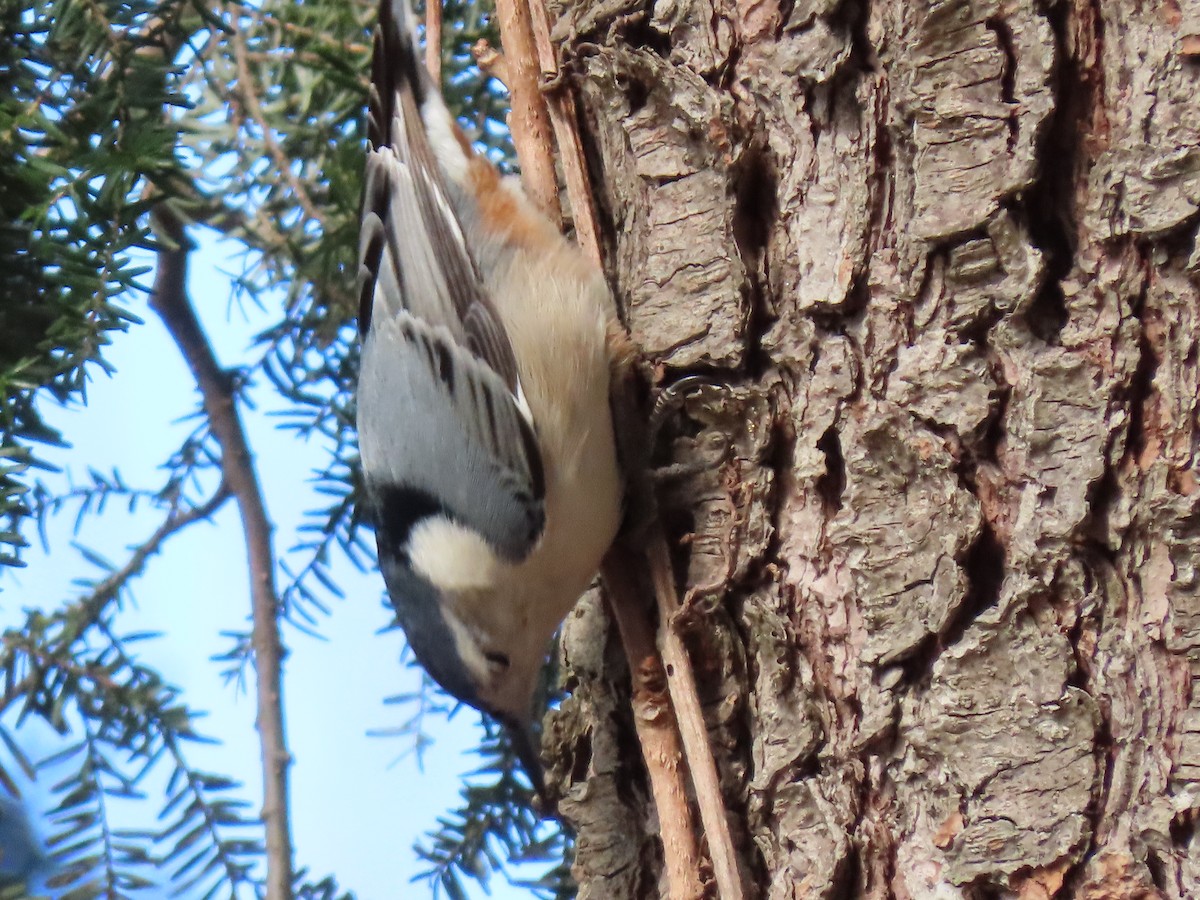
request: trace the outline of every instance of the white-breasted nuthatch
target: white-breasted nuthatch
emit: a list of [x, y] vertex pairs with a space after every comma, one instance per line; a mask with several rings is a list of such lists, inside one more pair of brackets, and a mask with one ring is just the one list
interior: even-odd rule
[[593, 577], [619, 526], [622, 496], [609, 402], [610, 362], [606, 341], [611, 299], [603, 276], [486, 158], [473, 152], [420, 61], [408, 0], [382, 0], [374, 44], [368, 127], [369, 139], [359, 252], [361, 362], [357, 421], [362, 468], [385, 583], [412, 650], [431, 676], [453, 696], [496, 717], [513, 731], [516, 748], [535, 783], [541, 778], [530, 731], [533, 695], [552, 634]]

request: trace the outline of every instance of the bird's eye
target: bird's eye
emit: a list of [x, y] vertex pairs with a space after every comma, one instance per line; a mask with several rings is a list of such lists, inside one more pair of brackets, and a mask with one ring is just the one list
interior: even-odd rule
[[501, 672], [506, 671], [510, 668], [511, 662], [507, 655], [496, 651], [489, 651], [484, 654], [485, 658], [491, 666]]

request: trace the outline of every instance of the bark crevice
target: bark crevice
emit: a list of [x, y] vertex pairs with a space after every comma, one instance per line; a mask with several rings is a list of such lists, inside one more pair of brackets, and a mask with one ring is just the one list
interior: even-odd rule
[[[1180, 54], [1181, 35], [1200, 34], [1200, 0], [1158, 7], [1079, 0], [955, 0], [943, 3], [777, 0], [718, 6], [711, 0], [573, 0], [607, 21], [640, 16], [659, 33], [660, 57], [634, 27], [640, 48], [615, 42], [588, 52], [584, 107], [593, 126], [621, 298], [650, 361], [664, 377], [709, 371], [731, 387], [672, 446], [672, 460], [698, 455], [708, 432], [732, 436], [721, 471], [672, 489], [673, 533], [690, 532], [685, 564], [699, 614], [688, 636], [727, 793], [755, 847], [748, 852], [762, 898], [1017, 897], [1200, 896], [1200, 865], [1189, 861], [1200, 766], [1200, 483], [1196, 453], [1200, 398], [1197, 222], [1200, 218], [1200, 75]], [[595, 879], [590, 896], [629, 900]], [[645, 92], [624, 97], [631, 77]]]

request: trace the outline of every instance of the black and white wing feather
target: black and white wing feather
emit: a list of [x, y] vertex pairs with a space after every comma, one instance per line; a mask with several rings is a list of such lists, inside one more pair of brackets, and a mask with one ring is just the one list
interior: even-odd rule
[[386, 4], [376, 33], [369, 117], [370, 140], [359, 251], [360, 330], [364, 344], [358, 396], [358, 426], [361, 456], [379, 527], [398, 548], [417, 521], [437, 512], [477, 531], [505, 558], [521, 559], [531, 550], [543, 527], [544, 482], [541, 457], [522, 392], [512, 347], [466, 243], [452, 200], [458, 198], [434, 156], [421, 114], [428, 105], [445, 115], [417, 58], [403, 0]]

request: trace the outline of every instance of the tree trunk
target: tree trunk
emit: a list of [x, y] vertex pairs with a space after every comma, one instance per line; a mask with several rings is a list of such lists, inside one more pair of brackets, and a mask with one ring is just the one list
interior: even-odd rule
[[[1200, 897], [1200, 692], [1192, 687], [1200, 672], [1200, 289], [1200, 0], [1051, 2], [764, 0], [566, 0], [555, 32], [576, 72], [612, 276], [634, 337], [665, 380], [703, 371], [731, 387], [698, 391], [668, 443], [675, 461], [708, 455], [725, 462], [665, 489], [665, 516], [690, 599], [686, 630], [750, 897], [777, 898]], [[564, 815], [578, 830], [579, 897], [606, 900], [660, 896], [661, 848], [629, 717], [625, 665], [601, 605], [583, 604], [566, 628], [564, 652], [573, 693], [555, 720]]]

